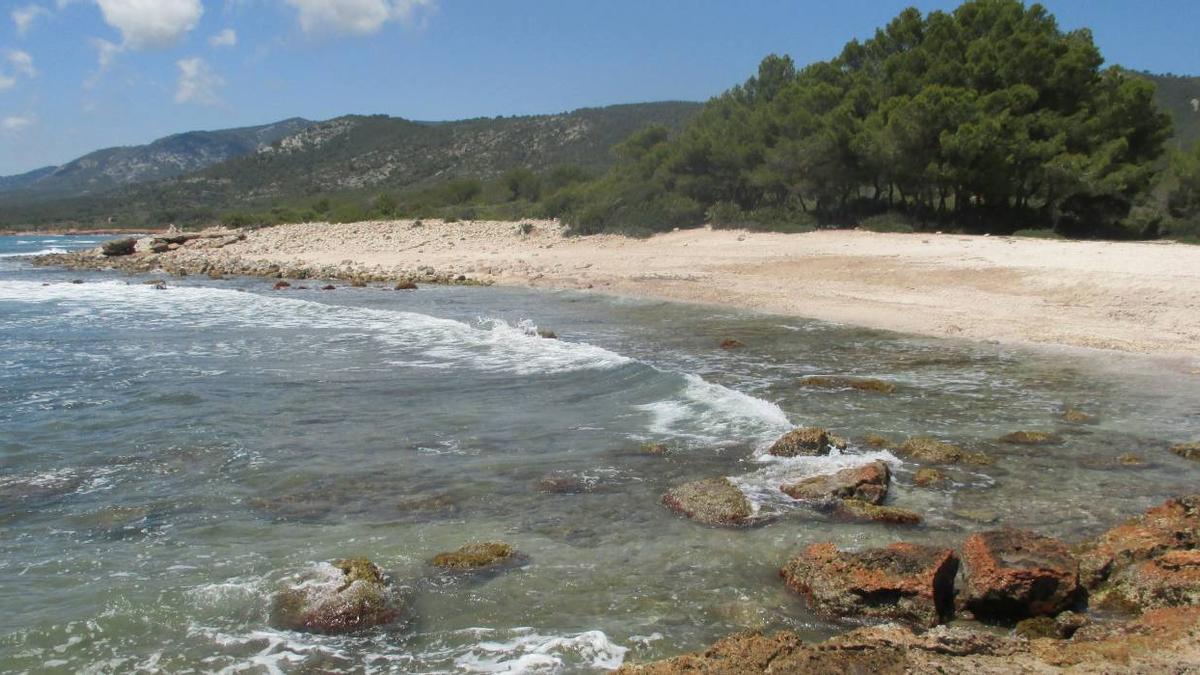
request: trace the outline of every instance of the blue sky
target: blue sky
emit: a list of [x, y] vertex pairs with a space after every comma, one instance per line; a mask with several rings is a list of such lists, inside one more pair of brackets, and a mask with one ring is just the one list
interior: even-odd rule
[[[0, 175], [63, 162], [100, 147], [142, 143], [174, 132], [258, 124], [294, 116], [322, 119], [349, 113], [380, 113], [425, 120], [556, 112], [587, 106], [665, 99], [703, 100], [746, 78], [766, 53], [787, 53], [801, 64], [833, 57], [850, 38], [866, 37], [906, 6], [915, 5], [924, 11], [954, 8], [952, 1], [844, 0], [837, 2], [765, 0], [3, 0], [0, 18]], [[1200, 75], [1200, 0], [1050, 0], [1046, 3], [1065, 29], [1089, 26], [1108, 62], [1150, 71]]]

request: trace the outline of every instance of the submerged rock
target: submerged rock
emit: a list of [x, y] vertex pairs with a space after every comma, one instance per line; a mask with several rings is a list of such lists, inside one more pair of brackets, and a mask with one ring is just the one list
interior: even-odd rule
[[397, 620], [402, 612], [399, 594], [391, 580], [371, 561], [362, 558], [339, 560], [294, 578], [294, 584], [280, 591], [275, 597], [272, 608], [272, 623], [283, 629], [329, 634], [346, 633], [387, 624]]
[[916, 472], [913, 479], [914, 485], [921, 487], [934, 487], [945, 483], [948, 479], [947, 475], [939, 469], [928, 467], [923, 467]]
[[977, 618], [1000, 621], [1013, 621], [1029, 617], [1057, 614], [1074, 606], [1083, 596], [1079, 575], [1079, 565], [1066, 546], [1059, 540], [1028, 531], [1007, 528], [970, 535], [963, 543], [962, 554], [966, 579], [962, 602]]
[[1193, 442], [1191, 443], [1182, 443], [1171, 446], [1170, 451], [1175, 454], [1183, 458], [1196, 461], [1200, 461], [1200, 442]]
[[594, 487], [594, 482], [575, 475], [563, 473], [548, 474], [537, 481], [536, 486], [537, 491], [549, 494], [581, 494], [591, 492]]
[[817, 456], [828, 455], [832, 447], [829, 435], [825, 429], [818, 427], [801, 427], [788, 432], [775, 442], [768, 450], [769, 454], [782, 457], [807, 456]]
[[736, 339], [729, 338], [724, 340], [719, 344], [720, 348], [728, 350], [732, 349], [736, 349], [745, 347], [744, 343]]
[[642, 453], [656, 456], [668, 456], [671, 452], [670, 448], [666, 443], [647, 442], [640, 445], [640, 450]]
[[916, 525], [922, 523], [922, 517], [915, 512], [905, 509], [895, 507], [881, 506], [865, 501], [854, 499], [844, 499], [838, 503], [835, 515], [847, 519], [897, 525]]
[[1004, 443], [1020, 445], [1050, 445], [1062, 443], [1062, 439], [1055, 435], [1047, 432], [1035, 431], [1017, 431], [1002, 436], [999, 440]]
[[795, 499], [822, 501], [851, 498], [875, 504], [881, 503], [886, 496], [890, 480], [890, 470], [886, 462], [876, 461], [869, 464], [842, 470], [834, 474], [814, 476], [798, 482], [781, 486], [782, 491]]
[[915, 437], [907, 440], [896, 450], [899, 454], [912, 460], [937, 464], [950, 464], [963, 463], [979, 465], [987, 465], [993, 463], [992, 459], [982, 452], [970, 452], [957, 445], [940, 441], [930, 437]]
[[273, 284], [272, 289], [277, 291], [280, 290], [284, 290], [291, 287], [290, 283], [286, 281], [278, 281]]
[[1072, 408], [1067, 408], [1061, 416], [1064, 421], [1075, 424], [1082, 424], [1094, 421], [1094, 416], [1085, 412]]
[[868, 392], [888, 394], [895, 393], [896, 388], [894, 384], [874, 378], [859, 378], [839, 376], [809, 376], [801, 379], [799, 383], [801, 387], [831, 389], [851, 389]]
[[952, 614], [954, 578], [960, 563], [952, 550], [906, 543], [896, 543], [883, 548], [854, 552], [840, 551], [833, 543], [820, 543], [809, 546], [782, 569], [781, 574], [787, 586], [807, 597], [811, 609], [831, 616], [899, 620], [927, 627], [936, 625]]
[[869, 447], [880, 449], [887, 448], [892, 446], [892, 441], [884, 436], [877, 434], [867, 434], [862, 438], [862, 442]]
[[477, 570], [493, 567], [510, 560], [516, 553], [516, 548], [506, 543], [500, 542], [469, 543], [452, 552], [440, 553], [432, 559], [431, 564], [435, 567], [448, 570], [462, 571]]
[[748, 526], [754, 524], [754, 514], [752, 506], [746, 495], [727, 478], [721, 477], [691, 482], [671, 489], [662, 497], [662, 503], [670, 509], [695, 521], [710, 525], [733, 526]]

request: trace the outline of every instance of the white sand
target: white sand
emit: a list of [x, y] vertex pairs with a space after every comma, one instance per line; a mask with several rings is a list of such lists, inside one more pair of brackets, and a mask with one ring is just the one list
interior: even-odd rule
[[579, 238], [564, 237], [556, 221], [539, 221], [530, 235], [519, 234], [516, 223], [426, 221], [418, 228], [410, 221], [287, 225], [252, 232], [246, 240], [223, 250], [249, 260], [414, 269], [425, 266], [509, 285], [585, 289], [608, 293], [731, 306], [918, 334], [1019, 343], [1039, 343], [1193, 358], [1200, 356], [1200, 246], [1165, 243], [1075, 242], [1002, 237], [914, 234], [882, 234], [842, 230], [790, 235], [704, 229], [677, 231], [641, 240], [608, 235]]

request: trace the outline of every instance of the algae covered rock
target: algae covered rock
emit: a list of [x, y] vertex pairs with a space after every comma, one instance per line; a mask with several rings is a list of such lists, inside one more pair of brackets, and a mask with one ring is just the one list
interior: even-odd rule
[[1061, 416], [1064, 421], [1074, 424], [1083, 424], [1091, 422], [1095, 419], [1093, 415], [1077, 409], [1068, 407], [1064, 411]]
[[795, 483], [781, 486], [781, 490], [793, 498], [816, 501], [851, 498], [877, 504], [881, 503], [886, 496], [890, 480], [890, 470], [886, 462], [876, 461], [865, 465], [841, 470], [834, 474], [814, 476]]
[[885, 619], [903, 621], [926, 627], [937, 625], [952, 613], [954, 580], [959, 561], [952, 550], [906, 543], [896, 543], [886, 547], [856, 552], [841, 551], [832, 543], [812, 544], [787, 564], [780, 573], [788, 587], [806, 597], [811, 608], [821, 613], [838, 617]]
[[1063, 439], [1051, 433], [1039, 431], [1017, 431], [1002, 436], [999, 440], [1004, 443], [1019, 445], [1049, 445], [1060, 444]]
[[1170, 551], [1200, 549], [1200, 493], [1169, 500], [1083, 544], [1078, 553], [1083, 584], [1092, 589], [1127, 566], [1150, 560]]
[[1025, 619], [1017, 623], [1014, 629], [1015, 634], [1030, 640], [1037, 639], [1051, 639], [1062, 640], [1069, 639], [1081, 628], [1088, 623], [1087, 615], [1071, 611], [1066, 611], [1054, 617], [1046, 616], [1041, 616]]
[[1083, 596], [1078, 563], [1065, 544], [1056, 539], [1024, 530], [1006, 528], [970, 535], [963, 543], [962, 555], [966, 576], [963, 598], [965, 606], [981, 619], [1011, 621], [1029, 617], [1057, 614], [1074, 606]]
[[945, 483], [948, 479], [947, 475], [939, 469], [928, 467], [923, 467], [914, 474], [913, 484], [920, 487], [934, 487]]
[[639, 448], [642, 453], [655, 456], [666, 456], [671, 453], [671, 449], [666, 443], [652, 442], [647, 442], [640, 445]]
[[808, 388], [835, 389], [850, 389], [867, 392], [887, 394], [895, 393], [896, 388], [894, 384], [874, 378], [861, 378], [838, 376], [810, 376], [802, 378], [799, 382], [800, 386]]
[[1170, 451], [1175, 454], [1183, 458], [1196, 461], [1200, 461], [1200, 442], [1193, 442], [1177, 444], [1170, 447]]
[[662, 503], [670, 509], [695, 521], [710, 525], [733, 526], [748, 526], [754, 524], [754, 512], [751, 504], [746, 495], [727, 478], [722, 477], [690, 482], [668, 490], [662, 497]]
[[867, 434], [862, 438], [862, 442], [866, 445], [870, 447], [879, 449], [891, 447], [893, 442], [888, 438], [881, 435], [871, 433], [873, 434]]
[[391, 623], [399, 618], [403, 610], [399, 593], [393, 582], [371, 561], [359, 558], [339, 560], [321, 565], [291, 579], [286, 587], [275, 596], [271, 612], [273, 625], [283, 629], [328, 634], [338, 634], [352, 632]]
[[516, 549], [507, 543], [499, 542], [469, 543], [454, 551], [441, 553], [434, 557], [431, 562], [432, 566], [447, 570], [461, 571], [478, 570], [493, 567], [508, 561], [516, 554]]
[[992, 459], [982, 452], [970, 452], [957, 445], [945, 442], [929, 437], [915, 437], [907, 440], [896, 449], [899, 454], [911, 460], [936, 464], [953, 464], [962, 463], [980, 465], [987, 465], [992, 463]]
[[1200, 605], [1200, 549], [1168, 551], [1149, 560], [1127, 566], [1112, 576], [1093, 596], [1095, 604], [1101, 606], [1116, 606], [1141, 612], [1168, 607]]
[[916, 525], [922, 523], [922, 517], [915, 512], [901, 508], [879, 505], [865, 501], [854, 499], [844, 499], [839, 502], [835, 511], [835, 515], [846, 519], [896, 525]]
[[828, 455], [832, 447], [829, 434], [825, 429], [818, 427], [801, 427], [788, 432], [776, 441], [768, 450], [769, 455], [784, 457]]

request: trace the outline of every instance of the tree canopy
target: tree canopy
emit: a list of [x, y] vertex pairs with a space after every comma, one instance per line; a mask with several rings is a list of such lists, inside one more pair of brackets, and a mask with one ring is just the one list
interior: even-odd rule
[[606, 177], [581, 192], [565, 218], [580, 232], [629, 227], [655, 230], [717, 221], [797, 219], [839, 225], [892, 210], [921, 222], [952, 222], [965, 229], [1000, 230], [1049, 225], [1069, 234], [1140, 234], [1145, 225], [1129, 214], [1148, 195], [1171, 120], [1154, 106], [1154, 84], [1114, 67], [1103, 68], [1103, 59], [1088, 30], [1063, 32], [1046, 8], [1013, 0], [970, 0], [951, 12], [903, 11], [869, 40], [849, 42], [837, 58], [798, 69], [788, 56], [765, 57], [754, 77], [708, 102], [702, 112], [673, 139], [661, 127], [644, 130], [618, 147], [620, 162]]

